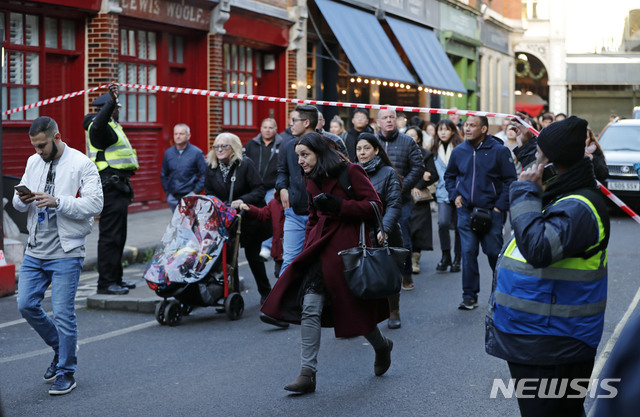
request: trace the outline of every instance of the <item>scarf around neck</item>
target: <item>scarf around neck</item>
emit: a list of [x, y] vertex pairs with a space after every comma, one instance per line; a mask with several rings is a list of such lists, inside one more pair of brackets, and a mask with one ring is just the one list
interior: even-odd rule
[[551, 182], [543, 193], [542, 198], [543, 206], [545, 206], [562, 196], [584, 188], [596, 188], [595, 177], [591, 160], [587, 158], [583, 158], [582, 160], [571, 167], [564, 173]]
[[379, 155], [376, 155], [368, 161], [363, 163], [358, 162], [358, 164], [362, 166], [366, 173], [369, 175], [377, 170], [380, 165], [382, 161]]

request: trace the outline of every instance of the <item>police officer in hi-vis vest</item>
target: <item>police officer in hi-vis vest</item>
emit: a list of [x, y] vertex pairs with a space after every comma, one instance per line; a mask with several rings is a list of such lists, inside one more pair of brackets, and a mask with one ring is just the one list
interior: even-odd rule
[[497, 264], [486, 329], [486, 350], [488, 354], [507, 360], [512, 379], [527, 383], [528, 398], [518, 398], [521, 416], [583, 416], [584, 397], [593, 368], [596, 351], [602, 335], [607, 295], [607, 247], [610, 234], [609, 217], [603, 194], [598, 190], [591, 160], [585, 157], [586, 121], [573, 116], [544, 128], [537, 139], [536, 163], [521, 173], [518, 181], [512, 183], [510, 190], [510, 205], [513, 236], [503, 249]]
[[118, 86], [110, 83], [109, 91], [96, 99], [92, 104], [100, 109], [98, 113], [85, 115], [83, 126], [88, 133], [88, 145], [89, 157], [97, 166], [101, 178], [104, 197], [104, 207], [100, 216], [98, 248], [98, 294], [128, 294], [129, 288], [135, 288], [135, 284], [123, 280], [123, 273], [121, 261], [127, 235], [127, 224], [128, 206], [133, 199], [134, 193], [129, 179], [139, 167], [136, 154], [121, 126], [118, 122], [119, 118]]

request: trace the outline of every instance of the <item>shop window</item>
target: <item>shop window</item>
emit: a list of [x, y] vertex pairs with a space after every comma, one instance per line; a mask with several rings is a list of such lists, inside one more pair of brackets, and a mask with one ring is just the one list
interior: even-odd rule
[[45, 20], [45, 47], [51, 49], [75, 50], [75, 23], [72, 21], [64, 19], [58, 19], [46, 17]]
[[184, 37], [180, 36], [173, 35], [169, 35], [169, 52], [168, 57], [170, 63], [179, 64], [184, 64]]
[[[39, 101], [39, 65], [40, 61], [39, 34], [39, 20], [38, 16], [15, 13], [0, 13], [0, 36], [5, 46], [3, 59], [5, 63], [2, 74], [2, 111]], [[33, 120], [39, 116], [39, 108], [34, 108], [26, 111], [14, 113], [8, 116], [3, 116], [3, 120]], [[3, 41], [8, 38], [8, 43]]]
[[[157, 37], [155, 32], [141, 30], [121, 29], [120, 36], [119, 81], [124, 84], [157, 85]], [[120, 110], [120, 120], [131, 122], [157, 122], [157, 105], [155, 92], [145, 89], [127, 88], [120, 94], [119, 101], [122, 106]]]
[[[235, 45], [224, 44], [223, 47], [223, 54], [224, 58], [223, 65], [224, 89], [227, 92], [245, 94], [253, 94], [253, 85], [255, 78], [255, 65], [254, 52], [251, 48]], [[253, 102], [249, 100], [233, 100], [225, 99], [223, 102], [223, 124], [227, 126], [244, 127], [255, 127], [253, 108]]]
[[[44, 51], [48, 52], [52, 49], [75, 51], [76, 45], [76, 29], [75, 22], [64, 19], [46, 18], [42, 19], [38, 16], [18, 13], [0, 13], [0, 40], [4, 45], [4, 65], [2, 75], [2, 111], [34, 103], [40, 100], [40, 65], [46, 66]], [[14, 113], [8, 116], [3, 116], [3, 120], [33, 120], [39, 117], [39, 108], [33, 108], [26, 111]], [[44, 45], [40, 44], [40, 36], [41, 30], [44, 34]]]

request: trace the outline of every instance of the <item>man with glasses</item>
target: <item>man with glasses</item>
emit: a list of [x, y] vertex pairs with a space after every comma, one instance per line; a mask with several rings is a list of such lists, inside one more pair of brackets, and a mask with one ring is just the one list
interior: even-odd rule
[[318, 111], [313, 105], [298, 105], [295, 111], [291, 113], [290, 128], [293, 137], [282, 144], [278, 162], [278, 174], [276, 182], [276, 190], [279, 192], [285, 213], [283, 244], [283, 262], [280, 275], [301, 251], [304, 243], [305, 230], [308, 219], [308, 201], [303, 178], [298, 162], [298, 158], [295, 152], [295, 144], [299, 138], [306, 133], [314, 132], [318, 122]]
[[[316, 131], [318, 124], [318, 109], [311, 105], [298, 105], [292, 115], [290, 122], [290, 128], [294, 137], [281, 145], [278, 164], [278, 175], [275, 188], [279, 192], [285, 212], [285, 217], [283, 243], [283, 262], [280, 274], [284, 271], [294, 258], [302, 251], [306, 226], [308, 219], [308, 199], [302, 173], [298, 164], [298, 157], [295, 152], [295, 145], [298, 139], [304, 134]], [[346, 151], [339, 137], [335, 135], [318, 132], [335, 143], [338, 149], [346, 155]]]
[[[85, 238], [91, 231], [94, 217], [101, 212], [103, 205], [103, 193], [97, 168], [83, 153], [71, 148], [63, 142], [56, 122], [51, 117], [38, 117], [30, 127], [29, 136], [36, 153], [29, 158], [21, 182], [28, 190], [17, 191], [13, 198], [13, 204], [17, 211], [27, 212], [28, 243], [19, 273], [18, 292], [18, 309], [29, 324], [54, 351], [54, 358], [44, 375], [45, 382], [55, 381], [49, 390], [50, 395], [65, 395], [76, 387], [74, 376], [77, 363], [77, 321], [75, 311], [75, 299], [85, 254]], [[43, 309], [41, 304], [49, 285], [51, 289], [52, 320]]]

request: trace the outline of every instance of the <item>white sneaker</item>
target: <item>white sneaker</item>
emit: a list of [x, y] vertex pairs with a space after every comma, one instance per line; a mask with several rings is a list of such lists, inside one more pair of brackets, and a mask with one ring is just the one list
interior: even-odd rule
[[268, 248], [263, 247], [260, 252], [259, 255], [266, 261], [267, 261], [271, 258], [270, 251]]

